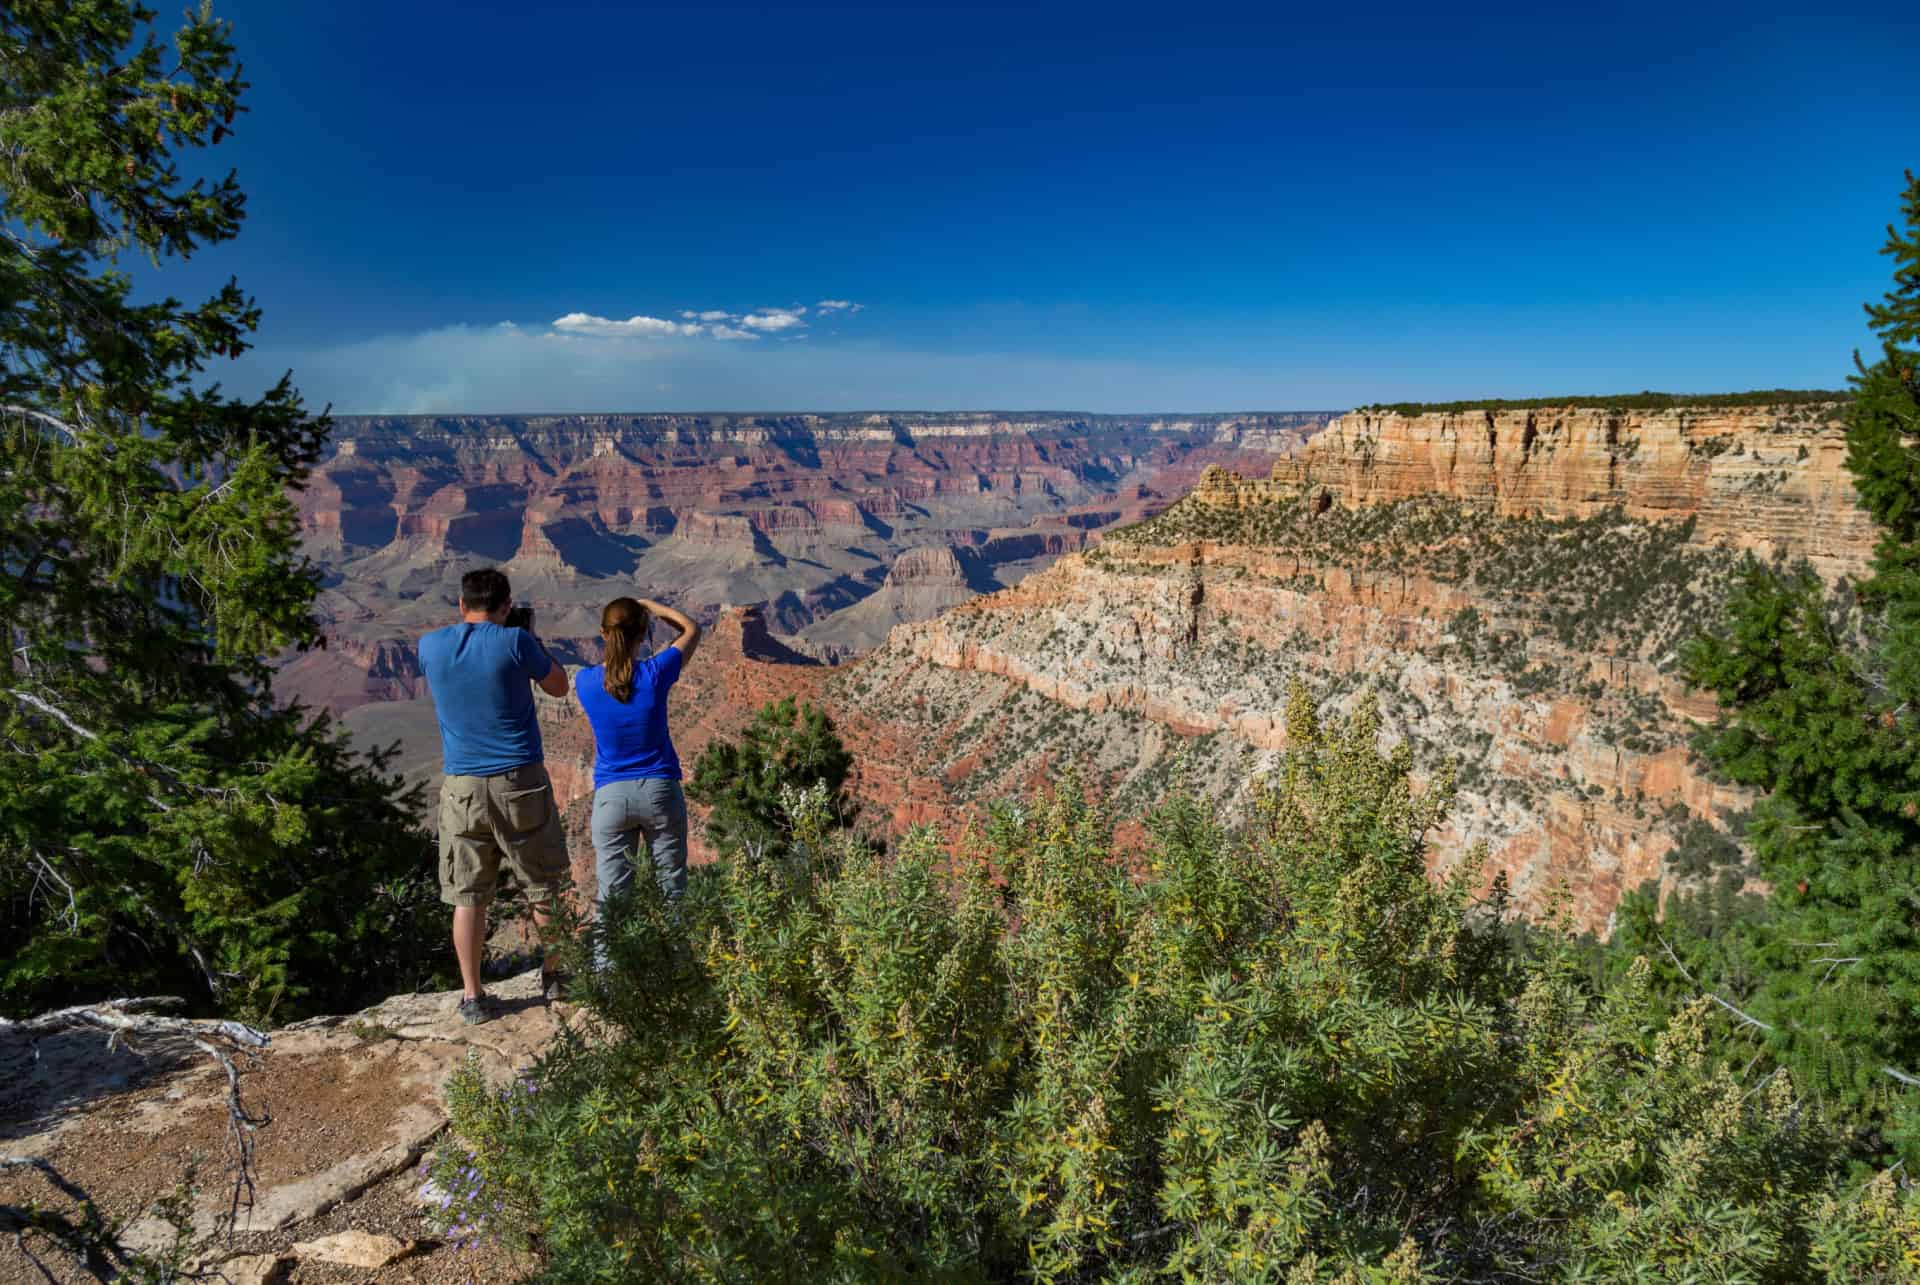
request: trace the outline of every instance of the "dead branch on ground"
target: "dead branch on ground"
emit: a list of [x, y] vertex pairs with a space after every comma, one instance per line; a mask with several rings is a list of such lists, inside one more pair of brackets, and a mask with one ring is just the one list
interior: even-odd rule
[[[25, 1039], [38, 1060], [38, 1042], [47, 1036], [72, 1031], [104, 1033], [109, 1051], [122, 1046], [138, 1054], [144, 1040], [183, 1039], [214, 1060], [225, 1074], [229, 1140], [233, 1145], [232, 1174], [233, 1184], [222, 1226], [229, 1230], [237, 1224], [243, 1209], [251, 1210], [255, 1193], [254, 1132], [270, 1118], [249, 1112], [241, 1094], [239, 1059], [270, 1046], [270, 1037], [251, 1026], [232, 1020], [179, 1018], [153, 1011], [182, 1005], [178, 997], [136, 997], [60, 1009], [21, 1022], [0, 1018], [0, 1040]], [[0, 1231], [20, 1236], [32, 1229], [79, 1253], [90, 1270], [126, 1256], [84, 1192], [61, 1177], [43, 1158], [0, 1155], [0, 1170], [30, 1167], [42, 1173], [65, 1195], [81, 1203], [82, 1213], [77, 1220], [30, 1206], [0, 1205]]]

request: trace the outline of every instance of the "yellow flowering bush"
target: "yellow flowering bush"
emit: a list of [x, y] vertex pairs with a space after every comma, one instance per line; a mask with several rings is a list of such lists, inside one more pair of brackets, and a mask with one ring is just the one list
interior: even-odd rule
[[1430, 878], [1428, 842], [1449, 806], [1449, 781], [1415, 788], [1407, 746], [1385, 754], [1371, 707], [1328, 729], [1299, 689], [1289, 709], [1290, 753], [1258, 790], [1255, 824], [1229, 834], [1194, 799], [1176, 795], [1153, 816], [1144, 852], [1117, 857], [1110, 822], [1070, 778], [1035, 804], [1008, 803], [951, 848], [923, 832], [884, 852], [834, 829], [820, 791], [788, 791], [792, 842], [702, 872], [675, 913], [647, 886], [614, 914], [613, 967], [590, 985], [590, 1021], [537, 1068], [538, 1092], [504, 1094], [469, 1071], [454, 1086], [460, 1159], [502, 1203], [490, 1226], [538, 1246], [552, 1280], [1278, 1282], [1912, 1280], [1920, 1247], [1920, 1200], [1894, 1175], [1850, 1179], [1844, 1152], [1779, 1069], [1720, 1064], [1708, 1028], [1725, 1015], [1698, 1005], [1655, 1027], [1639, 966], [1614, 990], [1596, 994], [1563, 931], [1515, 926], [1499, 880], [1487, 890], [1475, 853]]

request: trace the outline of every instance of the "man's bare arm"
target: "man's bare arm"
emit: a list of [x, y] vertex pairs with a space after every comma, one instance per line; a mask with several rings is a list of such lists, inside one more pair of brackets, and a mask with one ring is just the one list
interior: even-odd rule
[[682, 651], [683, 662], [691, 658], [702, 636], [699, 625], [683, 613], [673, 608], [651, 600], [641, 600], [641, 604], [654, 616], [680, 631], [678, 637], [669, 645]]
[[568, 677], [564, 666], [546, 649], [544, 644], [536, 636], [535, 641], [549, 662], [549, 669], [541, 679], [537, 680], [536, 684], [544, 693], [557, 698], [564, 698], [568, 692]]

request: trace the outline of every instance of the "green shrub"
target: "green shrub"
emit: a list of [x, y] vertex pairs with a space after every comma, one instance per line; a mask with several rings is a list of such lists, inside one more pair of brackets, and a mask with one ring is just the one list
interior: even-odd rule
[[1780, 1071], [1726, 1067], [1710, 1054], [1709, 1029], [1729, 1019], [1703, 1001], [1656, 1025], [1647, 1020], [1645, 961], [1607, 993], [1583, 984], [1581, 956], [1564, 932], [1513, 932], [1502, 881], [1484, 895], [1477, 852], [1436, 881], [1428, 877], [1428, 837], [1446, 815], [1451, 782], [1415, 789], [1410, 749], [1378, 753], [1378, 716], [1364, 704], [1343, 729], [1323, 729], [1296, 687], [1283, 766], [1258, 785], [1254, 824], [1232, 835], [1178, 791], [1152, 819], [1148, 849], [1128, 864], [1114, 858], [1110, 824], [1070, 778], [1038, 805], [1004, 804], [957, 857], [924, 832], [884, 854], [834, 831], [825, 789], [787, 794], [792, 842], [776, 856], [700, 870], [676, 916], [645, 886], [613, 943], [614, 967], [588, 997], [604, 1037], [564, 1039], [517, 1092], [465, 1071], [453, 1085], [454, 1132], [441, 1157], [498, 1234], [537, 1242], [551, 1279], [1068, 1281], [1897, 1280], [1920, 1251], [1920, 1202], [1886, 1178], [1849, 1188], [1844, 1156]]

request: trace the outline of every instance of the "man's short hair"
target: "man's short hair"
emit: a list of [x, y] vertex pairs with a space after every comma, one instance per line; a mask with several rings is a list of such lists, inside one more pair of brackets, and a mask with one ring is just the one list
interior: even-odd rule
[[483, 568], [465, 573], [461, 583], [461, 605], [463, 609], [493, 613], [511, 602], [511, 590], [508, 578], [496, 568]]

